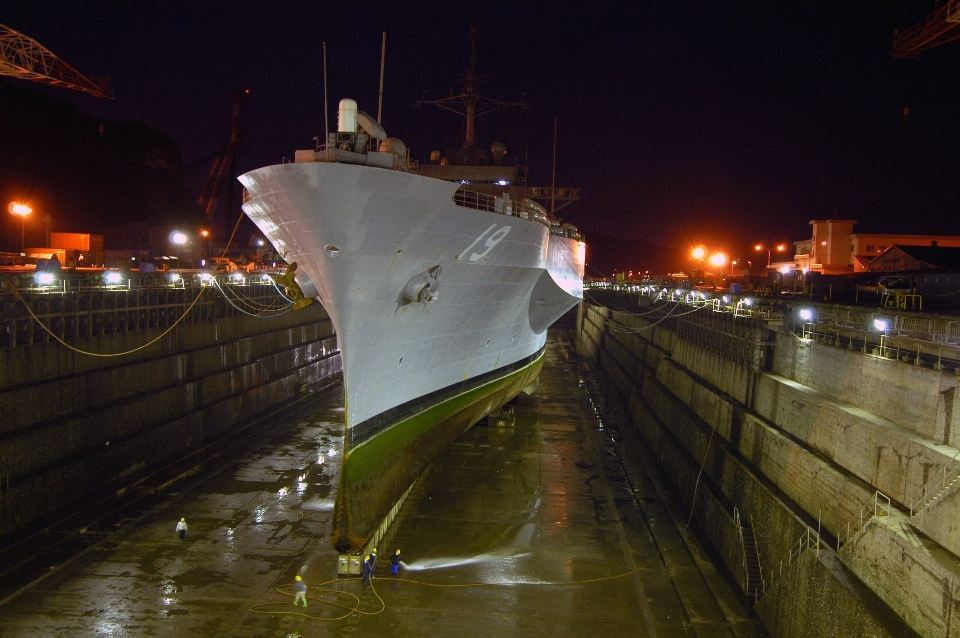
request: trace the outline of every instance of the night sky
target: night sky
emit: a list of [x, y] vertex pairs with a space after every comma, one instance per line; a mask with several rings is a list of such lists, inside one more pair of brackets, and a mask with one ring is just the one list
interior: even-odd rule
[[[412, 106], [419, 98], [436, 99], [455, 91], [469, 60], [470, 24], [479, 26], [478, 64], [484, 96], [530, 104], [530, 112], [506, 112], [478, 120], [479, 143], [505, 142], [509, 159], [531, 165], [531, 183], [549, 185], [554, 121], [558, 120], [557, 185], [582, 187], [582, 200], [560, 214], [590, 235], [654, 241], [672, 248], [674, 264], [622, 264], [625, 269], [681, 267], [686, 250], [696, 244], [727, 250], [734, 258], [753, 259], [752, 243], [808, 239], [810, 219], [836, 217], [858, 219], [857, 231], [960, 234], [960, 82], [960, 41], [944, 45], [913, 60], [895, 60], [890, 55], [894, 29], [905, 29], [935, 10], [934, 2], [584, 2], [580, 3], [328, 2], [45, 2], [9, 0], [0, 6], [0, 22], [34, 38], [88, 77], [109, 76], [116, 100], [106, 101], [62, 89], [43, 88], [97, 118], [144, 122], [180, 143], [189, 186], [197, 193], [210, 163], [202, 161], [228, 140], [232, 90], [247, 89], [239, 173], [289, 158], [323, 131], [322, 42], [327, 41], [331, 129], [340, 97], [354, 97], [364, 111], [376, 115], [382, 28], [388, 31], [383, 127], [405, 141], [416, 159], [426, 160], [430, 151], [459, 144], [464, 122], [451, 114]], [[19, 224], [5, 214], [2, 230], [19, 235]]]

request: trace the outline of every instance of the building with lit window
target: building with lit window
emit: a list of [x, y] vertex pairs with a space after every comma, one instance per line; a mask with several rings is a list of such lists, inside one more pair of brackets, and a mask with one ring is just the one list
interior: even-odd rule
[[869, 271], [871, 262], [894, 246], [918, 246], [952, 248], [960, 248], [960, 237], [952, 236], [890, 234], [861, 234], [852, 232], [857, 220], [811, 220], [812, 238], [795, 242], [794, 264], [772, 264], [771, 268], [782, 267], [826, 274], [840, 274]]

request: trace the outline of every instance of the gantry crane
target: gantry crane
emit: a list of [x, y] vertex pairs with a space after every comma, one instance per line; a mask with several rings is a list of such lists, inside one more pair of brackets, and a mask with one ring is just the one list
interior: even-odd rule
[[960, 0], [948, 0], [931, 15], [908, 29], [895, 34], [892, 55], [896, 58], [913, 58], [923, 51], [960, 38], [960, 9]]
[[233, 116], [230, 142], [222, 148], [215, 158], [203, 190], [197, 204], [202, 208], [209, 221], [213, 221], [219, 201], [219, 196], [224, 183], [228, 177], [237, 153], [240, 134], [240, 125], [241, 103], [249, 94], [249, 90], [232, 92], [233, 102]]
[[32, 38], [0, 24], [0, 75], [41, 82], [85, 92], [96, 97], [113, 99], [105, 78], [98, 78], [96, 82], [89, 79], [78, 72]]

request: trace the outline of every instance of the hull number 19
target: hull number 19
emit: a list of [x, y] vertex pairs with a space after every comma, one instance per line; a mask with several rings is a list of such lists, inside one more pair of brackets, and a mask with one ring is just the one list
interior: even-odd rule
[[470, 261], [475, 262], [484, 258], [511, 230], [511, 226], [502, 226], [491, 234], [498, 224], [492, 224], [463, 251], [461, 255], [467, 254], [475, 245], [486, 237], [484, 245], [487, 248], [481, 252], [473, 252], [470, 256]]

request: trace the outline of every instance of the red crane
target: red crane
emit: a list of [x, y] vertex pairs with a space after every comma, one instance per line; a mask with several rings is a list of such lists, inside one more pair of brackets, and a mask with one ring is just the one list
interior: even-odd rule
[[249, 94], [250, 90], [231, 92], [233, 103], [233, 114], [231, 136], [229, 143], [222, 148], [215, 158], [203, 190], [199, 198], [198, 203], [203, 210], [209, 221], [213, 221], [219, 201], [219, 196], [224, 183], [228, 179], [231, 167], [236, 157], [240, 134], [240, 125], [241, 103]]
[[895, 33], [892, 56], [896, 58], [909, 58], [916, 57], [920, 52], [960, 38], [960, 9], [960, 0], [949, 0], [937, 9], [934, 13], [915, 25], [903, 31]]
[[89, 79], [61, 60], [35, 40], [0, 23], [0, 75], [4, 75], [82, 91], [97, 97], [113, 99], [106, 78], [98, 78], [96, 82]]

